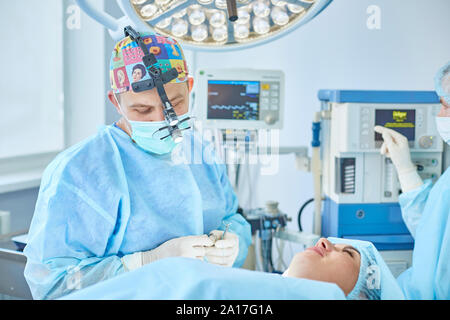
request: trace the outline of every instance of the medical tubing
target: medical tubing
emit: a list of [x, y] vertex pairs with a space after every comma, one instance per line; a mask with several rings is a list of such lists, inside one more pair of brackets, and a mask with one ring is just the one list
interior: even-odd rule
[[264, 260], [263, 262], [264, 257], [263, 246], [263, 242], [262, 237], [263, 237], [262, 233], [263, 229], [263, 219], [261, 215], [259, 219], [260, 223], [260, 227], [256, 234], [256, 242], [254, 242], [258, 244], [258, 247], [256, 251], [256, 247], [255, 245], [255, 250], [257, 259], [256, 260], [258, 263], [259, 267], [259, 271], [264, 271]]
[[299, 210], [297, 219], [299, 230], [300, 232], [304, 231], [302, 230], [301, 221], [301, 216], [303, 212], [303, 211], [307, 206], [308, 205], [314, 201], [314, 198], [311, 198], [304, 203]]
[[248, 207], [251, 208], [252, 206], [252, 196], [253, 194], [252, 189], [252, 185], [250, 169], [250, 165], [247, 161], [247, 170], [248, 188]]
[[257, 271], [261, 271], [263, 270], [261, 258], [261, 245], [260, 240], [261, 242], [260, 234], [260, 230], [257, 230], [255, 234], [255, 263], [256, 269]]
[[321, 234], [321, 203], [322, 199], [321, 172], [320, 145], [320, 127], [321, 113], [317, 111], [314, 116], [313, 129], [312, 151], [311, 164], [311, 170], [313, 175], [314, 189], [314, 197], [315, 207], [313, 225], [313, 233], [319, 235]]
[[271, 251], [272, 247], [272, 243], [271, 239], [267, 239], [266, 242], [266, 248], [267, 266], [267, 271], [269, 272], [273, 272], [274, 268], [273, 269], [272, 256]]
[[260, 247], [260, 253], [262, 265], [261, 263], [262, 270], [260, 271], [265, 271], [267, 270], [266, 263], [266, 256], [265, 245], [265, 241], [263, 238], [265, 234], [263, 227], [263, 218], [264, 217], [260, 216], [260, 228], [259, 233], [260, 243], [259, 241]]
[[[284, 252], [284, 245], [285, 245], [284, 241], [279, 238], [280, 237], [275, 237], [274, 239], [275, 243], [278, 253], [278, 257], [277, 261], [278, 263], [278, 269], [281, 270], [286, 270], [287, 268], [286, 263], [285, 263], [283, 258]], [[275, 233], [278, 233], [282, 228], [280, 225], [276, 227]]]
[[241, 167], [239, 162], [238, 164], [236, 164], [235, 178], [235, 182], [236, 188], [237, 188], [239, 184], [240, 171]]
[[274, 267], [273, 260], [273, 256], [272, 252], [273, 244], [273, 230], [271, 230], [271, 237], [269, 241], [269, 248], [268, 246], [269, 254], [269, 261], [272, 273], [283, 273], [279, 271]]

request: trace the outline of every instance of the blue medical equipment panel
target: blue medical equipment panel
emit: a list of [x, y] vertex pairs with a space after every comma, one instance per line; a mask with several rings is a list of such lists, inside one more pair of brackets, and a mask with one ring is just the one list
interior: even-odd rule
[[398, 203], [368, 204], [338, 204], [327, 197], [324, 202], [324, 207], [322, 221], [322, 235], [325, 237], [334, 237], [363, 240], [372, 242], [378, 250], [411, 250], [414, 246], [414, 240], [410, 234], [402, 218], [400, 207]]
[[319, 90], [318, 95], [319, 100], [325, 102], [348, 103], [399, 103], [412, 104], [419, 103], [417, 104], [428, 103], [440, 103], [440, 97], [433, 91], [383, 91], [351, 90]]
[[[325, 198], [322, 216], [322, 236], [327, 236], [370, 241], [380, 250], [409, 250], [414, 248], [414, 241], [403, 220], [400, 205], [396, 202], [398, 196], [393, 197], [392, 202], [384, 199], [394, 191], [381, 189], [388, 185], [395, 190], [398, 185], [390, 183], [393, 175], [386, 176], [386, 167], [379, 162], [373, 160], [373, 155], [377, 154], [382, 142], [381, 137], [374, 134], [363, 135], [363, 124], [368, 131], [373, 126], [396, 122], [395, 114], [398, 107], [404, 117], [402, 124], [405, 128], [396, 129], [410, 140], [410, 147], [418, 161], [437, 158], [441, 153], [439, 145], [435, 143], [432, 150], [424, 148], [418, 141], [434, 134], [433, 128], [424, 126], [431, 122], [418, 121], [424, 117], [432, 115], [429, 110], [439, 104], [439, 96], [433, 91], [320, 90], [317, 97], [322, 103], [322, 110], [333, 110], [337, 115], [329, 121], [323, 120], [328, 129], [323, 131], [322, 155], [324, 162], [337, 161], [332, 165], [327, 165], [329, 169], [327, 183], [332, 183], [325, 192]], [[380, 167], [372, 167], [372, 170], [380, 170], [380, 175], [385, 175], [380, 187], [380, 196], [367, 195], [361, 189], [369, 183], [363, 179], [370, 179], [363, 173], [365, 166], [371, 166], [375, 163], [380, 163]], [[343, 132], [343, 118], [347, 124], [354, 123], [357, 130]], [[331, 123], [340, 130], [341, 137], [331, 136]], [[352, 113], [363, 108], [366, 113], [357, 116]], [[336, 147], [343, 136], [350, 140]], [[363, 117], [369, 119], [360, 125], [353, 121], [362, 121]], [[343, 108], [354, 117], [343, 114]], [[430, 166], [428, 171], [437, 169]], [[336, 148], [330, 150], [331, 143]], [[366, 197], [373, 200], [365, 202]], [[363, 162], [370, 158], [372, 162]], [[422, 173], [422, 179], [428, 178]], [[369, 143], [369, 147], [363, 146]]]

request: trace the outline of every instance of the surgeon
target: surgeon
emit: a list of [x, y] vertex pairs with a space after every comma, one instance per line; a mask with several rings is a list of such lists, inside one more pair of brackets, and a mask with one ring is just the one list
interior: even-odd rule
[[[417, 172], [416, 166], [412, 163], [407, 138], [393, 130], [378, 126], [374, 130], [382, 135], [384, 142], [380, 152], [391, 159], [396, 168], [401, 186], [402, 192], [399, 198], [403, 218], [408, 228], [415, 240], [412, 267], [401, 274], [398, 280], [407, 299], [450, 299], [450, 275], [449, 271], [450, 253], [450, 169], [448, 168], [434, 185], [431, 180], [422, 181]], [[438, 131], [445, 143], [450, 144], [450, 61], [440, 69], [435, 78], [436, 91], [439, 96], [442, 107], [435, 120]]]
[[[213, 150], [196, 138], [189, 121], [189, 95], [193, 86], [193, 80], [189, 75], [182, 49], [174, 39], [150, 33], [131, 33], [115, 45], [110, 62], [110, 77], [112, 89], [107, 96], [121, 117], [116, 123], [102, 128], [93, 136], [64, 151], [54, 159], [44, 172], [25, 250], [27, 261], [24, 275], [35, 299], [54, 299], [167, 257], [185, 257], [225, 266], [239, 267], [244, 263], [251, 240], [250, 226], [237, 211], [238, 203], [227, 176], [225, 166], [218, 161]], [[187, 160], [190, 153], [200, 154], [200, 161], [179, 161], [180, 157]], [[152, 89], [138, 91], [142, 84], [143, 80]], [[172, 110], [176, 113], [168, 121], [167, 114]], [[141, 74], [136, 77], [137, 67]], [[147, 71], [137, 66], [145, 66]]]

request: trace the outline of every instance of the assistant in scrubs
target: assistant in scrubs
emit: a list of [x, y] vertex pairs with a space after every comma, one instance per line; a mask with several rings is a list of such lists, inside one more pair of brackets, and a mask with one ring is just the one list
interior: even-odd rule
[[[403, 218], [408, 228], [415, 240], [412, 267], [407, 270], [399, 276], [398, 281], [407, 299], [450, 299], [450, 282], [448, 264], [450, 260], [450, 167], [445, 171], [434, 185], [431, 180], [422, 181], [417, 172], [416, 166], [412, 163], [407, 139], [396, 131], [381, 127], [375, 127], [376, 131], [382, 134], [384, 141], [381, 152], [391, 158], [396, 168], [403, 193], [399, 198]], [[442, 106], [435, 120], [438, 131], [445, 143], [450, 144], [450, 61], [440, 69], [435, 78], [436, 91], [440, 98]]]

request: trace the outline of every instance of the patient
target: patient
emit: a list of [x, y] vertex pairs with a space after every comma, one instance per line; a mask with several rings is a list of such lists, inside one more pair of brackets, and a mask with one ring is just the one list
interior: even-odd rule
[[292, 260], [289, 267], [282, 276], [301, 278], [336, 283], [343, 291], [347, 296], [355, 286], [358, 279], [361, 257], [359, 251], [352, 246], [343, 244], [337, 244], [335, 245], [325, 238], [321, 238], [315, 246], [307, 249], [304, 251], [296, 254]]
[[[284, 275], [233, 268], [218, 265], [196, 259], [180, 257], [165, 258], [151, 263], [145, 266], [91, 286], [74, 293], [66, 298], [70, 300], [87, 299], [133, 299], [146, 300], [159, 299], [181, 300], [265, 300], [320, 299], [405, 299], [402, 291], [372, 243], [364, 241], [332, 238], [318, 240], [316, 246], [296, 255]], [[301, 279], [285, 278], [293, 277]]]
[[337, 284], [344, 293], [348, 299], [403, 299], [403, 294], [395, 279], [382, 258], [372, 243], [364, 241], [333, 238], [321, 238], [314, 247], [309, 248], [302, 252], [296, 254], [292, 260], [288, 268], [283, 275], [285, 277], [294, 277], [333, 283]]

